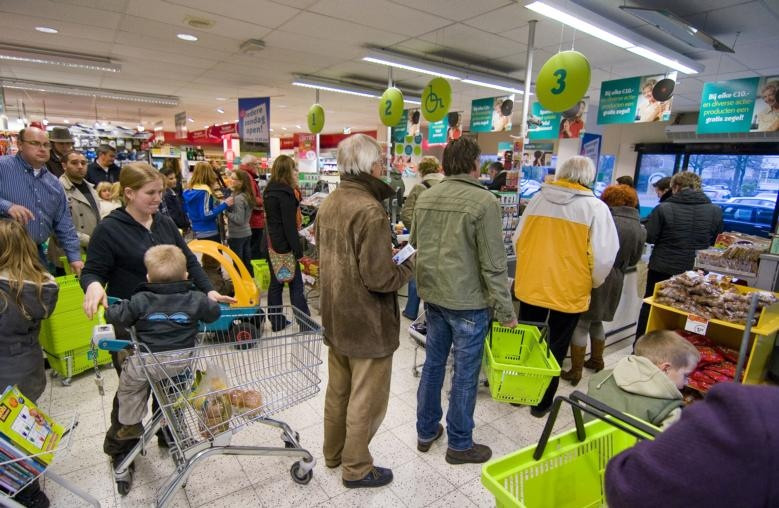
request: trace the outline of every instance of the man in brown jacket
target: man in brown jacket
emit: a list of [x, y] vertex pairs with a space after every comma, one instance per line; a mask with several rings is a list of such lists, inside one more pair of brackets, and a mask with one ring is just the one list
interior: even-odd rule
[[316, 232], [320, 264], [321, 312], [325, 342], [329, 347], [329, 376], [325, 402], [323, 457], [330, 468], [341, 466], [344, 486], [351, 488], [380, 486], [390, 483], [393, 477], [391, 469], [374, 466], [368, 446], [384, 418], [388, 404], [393, 354], [399, 345], [400, 318], [396, 291], [411, 278], [413, 271], [412, 260], [396, 266], [393, 261], [390, 225], [381, 201], [393, 195], [392, 188], [380, 179], [385, 172], [384, 159], [379, 143], [367, 136], [358, 133], [339, 143], [337, 159], [341, 180], [340, 187], [324, 201], [317, 215]]

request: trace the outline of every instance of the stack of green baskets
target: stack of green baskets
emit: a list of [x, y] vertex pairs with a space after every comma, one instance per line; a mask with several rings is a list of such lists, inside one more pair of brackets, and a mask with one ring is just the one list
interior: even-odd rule
[[488, 379], [490, 391], [493, 399], [502, 402], [531, 405], [535, 405], [539, 403], [553, 378], [560, 375], [560, 366], [549, 349], [544, 327], [544, 333], [535, 326], [527, 324], [519, 324], [514, 329], [502, 327], [497, 323], [493, 323], [491, 333], [485, 340], [483, 364]]
[[261, 259], [251, 260], [253, 269], [255, 282], [262, 291], [267, 291], [270, 285], [270, 279], [271, 279], [269, 266], [267, 260]]
[[[93, 327], [97, 321], [87, 319], [82, 308], [82, 304], [84, 295], [76, 276], [67, 275], [56, 279], [60, 289], [57, 304], [51, 316], [42, 322], [39, 340], [52, 368], [65, 379], [92, 368], [94, 364], [88, 357]], [[99, 350], [97, 362], [101, 365], [111, 362], [110, 354], [106, 351]]]

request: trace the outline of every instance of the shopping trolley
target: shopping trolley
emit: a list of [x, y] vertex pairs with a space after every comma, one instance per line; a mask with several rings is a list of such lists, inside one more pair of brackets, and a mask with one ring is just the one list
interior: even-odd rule
[[[482, 484], [496, 497], [496, 506], [503, 507], [534, 508], [538, 507], [579, 508], [605, 506], [604, 477], [607, 463], [613, 456], [634, 445], [639, 439], [653, 439], [659, 432], [658, 428], [614, 409], [575, 390], [569, 397], [557, 396], [553, 407], [538, 443], [485, 464], [482, 469]], [[558, 413], [563, 402], [570, 404], [573, 409], [575, 428], [560, 435], [550, 438]], [[582, 412], [595, 416], [597, 420], [584, 423]]]
[[[185, 485], [193, 467], [206, 458], [215, 455], [263, 455], [301, 457], [290, 469], [291, 478], [298, 484], [308, 484], [312, 478], [315, 460], [309, 451], [301, 447], [298, 434], [284, 422], [273, 419], [273, 415], [313, 397], [318, 392], [321, 381], [317, 370], [321, 362], [322, 328], [296, 307], [271, 307], [267, 316], [259, 309], [247, 309], [243, 315], [231, 314], [231, 318], [243, 323], [248, 321], [262, 327], [264, 333], [249, 340], [220, 327], [216, 330], [203, 327], [199, 344], [192, 348], [161, 353], [151, 353], [131, 332], [133, 355], [149, 381], [160, 409], [144, 427], [144, 433], [135, 446], [113, 470], [118, 492], [124, 496], [130, 490], [133, 474], [132, 463], [164, 423], [168, 426], [171, 454], [177, 467], [157, 493], [156, 506], [166, 506], [178, 488]], [[231, 436], [254, 421], [281, 429], [282, 447], [239, 446], [230, 445]], [[289, 323], [285, 329], [275, 332], [266, 330], [265, 317], [278, 319]], [[119, 349], [127, 346], [127, 341], [105, 340], [98, 345], [102, 348]]]

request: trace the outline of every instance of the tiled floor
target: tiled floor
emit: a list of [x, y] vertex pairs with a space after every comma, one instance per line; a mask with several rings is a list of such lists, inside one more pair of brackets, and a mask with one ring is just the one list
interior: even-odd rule
[[[336, 506], [340, 507], [451, 506], [494, 506], [494, 499], [480, 483], [481, 465], [450, 465], [445, 462], [446, 438], [436, 442], [427, 454], [416, 451], [415, 411], [417, 379], [412, 375], [413, 345], [405, 330], [409, 322], [403, 318], [400, 346], [394, 357], [389, 406], [386, 417], [370, 447], [377, 465], [393, 468], [395, 480], [386, 488], [349, 490], [342, 486], [339, 470], [326, 469], [322, 456], [324, 390], [327, 378], [326, 360], [321, 368], [323, 383], [317, 396], [277, 416], [300, 433], [301, 443], [319, 460], [309, 485], [301, 486], [290, 480], [289, 469], [295, 458], [214, 456], [195, 468], [186, 486], [177, 493], [171, 503], [172, 507]], [[52, 469], [94, 495], [104, 507], [153, 506], [157, 490], [174, 467], [166, 451], [160, 450], [153, 441], [146, 454], [136, 459], [136, 472], [132, 491], [124, 497], [117, 494], [108, 458], [102, 452], [102, 442], [109, 420], [112, 398], [118, 380], [113, 370], [106, 368], [103, 372], [106, 384], [106, 395], [100, 398], [91, 372], [75, 378], [69, 387], [62, 386], [58, 380], [51, 380], [39, 403], [53, 415], [78, 412], [80, 422], [69, 449], [57, 457]], [[482, 386], [479, 390], [475, 416], [476, 424], [474, 440], [491, 446], [496, 457], [535, 443], [540, 434], [544, 422], [531, 417], [527, 408], [516, 408], [491, 400], [488, 389]], [[233, 437], [232, 444], [280, 446], [279, 430], [254, 423]], [[84, 503], [51, 481], [45, 481], [44, 487], [55, 507], [80, 507]], [[607, 365], [628, 353], [624, 342], [607, 349]], [[570, 413], [562, 413], [555, 432], [572, 427]], [[560, 392], [568, 393], [573, 389], [563, 381]], [[578, 386], [586, 387], [586, 379]], [[419, 361], [425, 358], [420, 350]]]

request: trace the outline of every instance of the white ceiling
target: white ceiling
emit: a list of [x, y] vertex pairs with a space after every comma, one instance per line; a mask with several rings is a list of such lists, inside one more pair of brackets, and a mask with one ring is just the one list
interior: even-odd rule
[[[294, 73], [386, 85], [387, 68], [360, 61], [368, 45], [395, 49], [461, 65], [474, 64], [519, 79], [523, 79], [529, 19], [537, 18], [535, 71], [558, 50], [574, 47], [589, 58], [594, 71], [589, 94], [596, 101], [602, 80], [665, 72], [662, 66], [570, 29], [523, 8], [527, 0], [222, 0], [0, 0], [0, 42], [109, 57], [123, 66], [119, 73], [66, 70], [44, 65], [0, 62], [0, 77], [180, 96], [181, 107], [167, 108], [97, 99], [98, 118], [131, 125], [141, 120], [151, 123], [160, 119], [172, 130], [174, 113], [184, 110], [196, 121], [189, 124], [190, 130], [237, 119], [236, 97], [272, 96], [271, 122], [278, 135], [297, 130], [294, 125], [305, 125], [306, 110], [314, 101], [314, 91], [290, 85]], [[706, 69], [694, 78], [681, 75], [674, 106], [678, 110], [696, 110], [703, 81], [779, 74], [779, 63], [774, 59], [779, 42], [779, 0], [576, 0], [580, 3], [700, 61]], [[735, 54], [686, 50], [657, 30], [617, 9], [621, 4], [669, 9], [730, 46], [735, 42]], [[41, 119], [45, 100], [48, 117], [56, 122], [63, 119], [91, 121], [95, 119], [95, 100], [91, 98], [6, 90], [6, 104], [13, 113], [18, 99], [24, 102], [30, 119]], [[338, 131], [345, 127], [377, 129], [376, 101], [322, 91], [320, 99], [327, 111], [326, 131]], [[490, 90], [453, 82], [453, 109], [469, 112], [471, 99], [494, 95]], [[404, 71], [393, 72], [400, 87], [419, 92], [430, 77]], [[249, 38], [262, 39], [267, 47], [255, 57], [240, 53], [240, 44]], [[187, 15], [214, 21], [213, 29], [195, 30], [184, 22]], [[59, 34], [48, 35], [33, 30], [40, 25], [58, 28]], [[198, 42], [180, 41], [175, 34], [185, 32], [198, 36]], [[224, 107], [225, 114], [216, 113], [216, 107]]]

